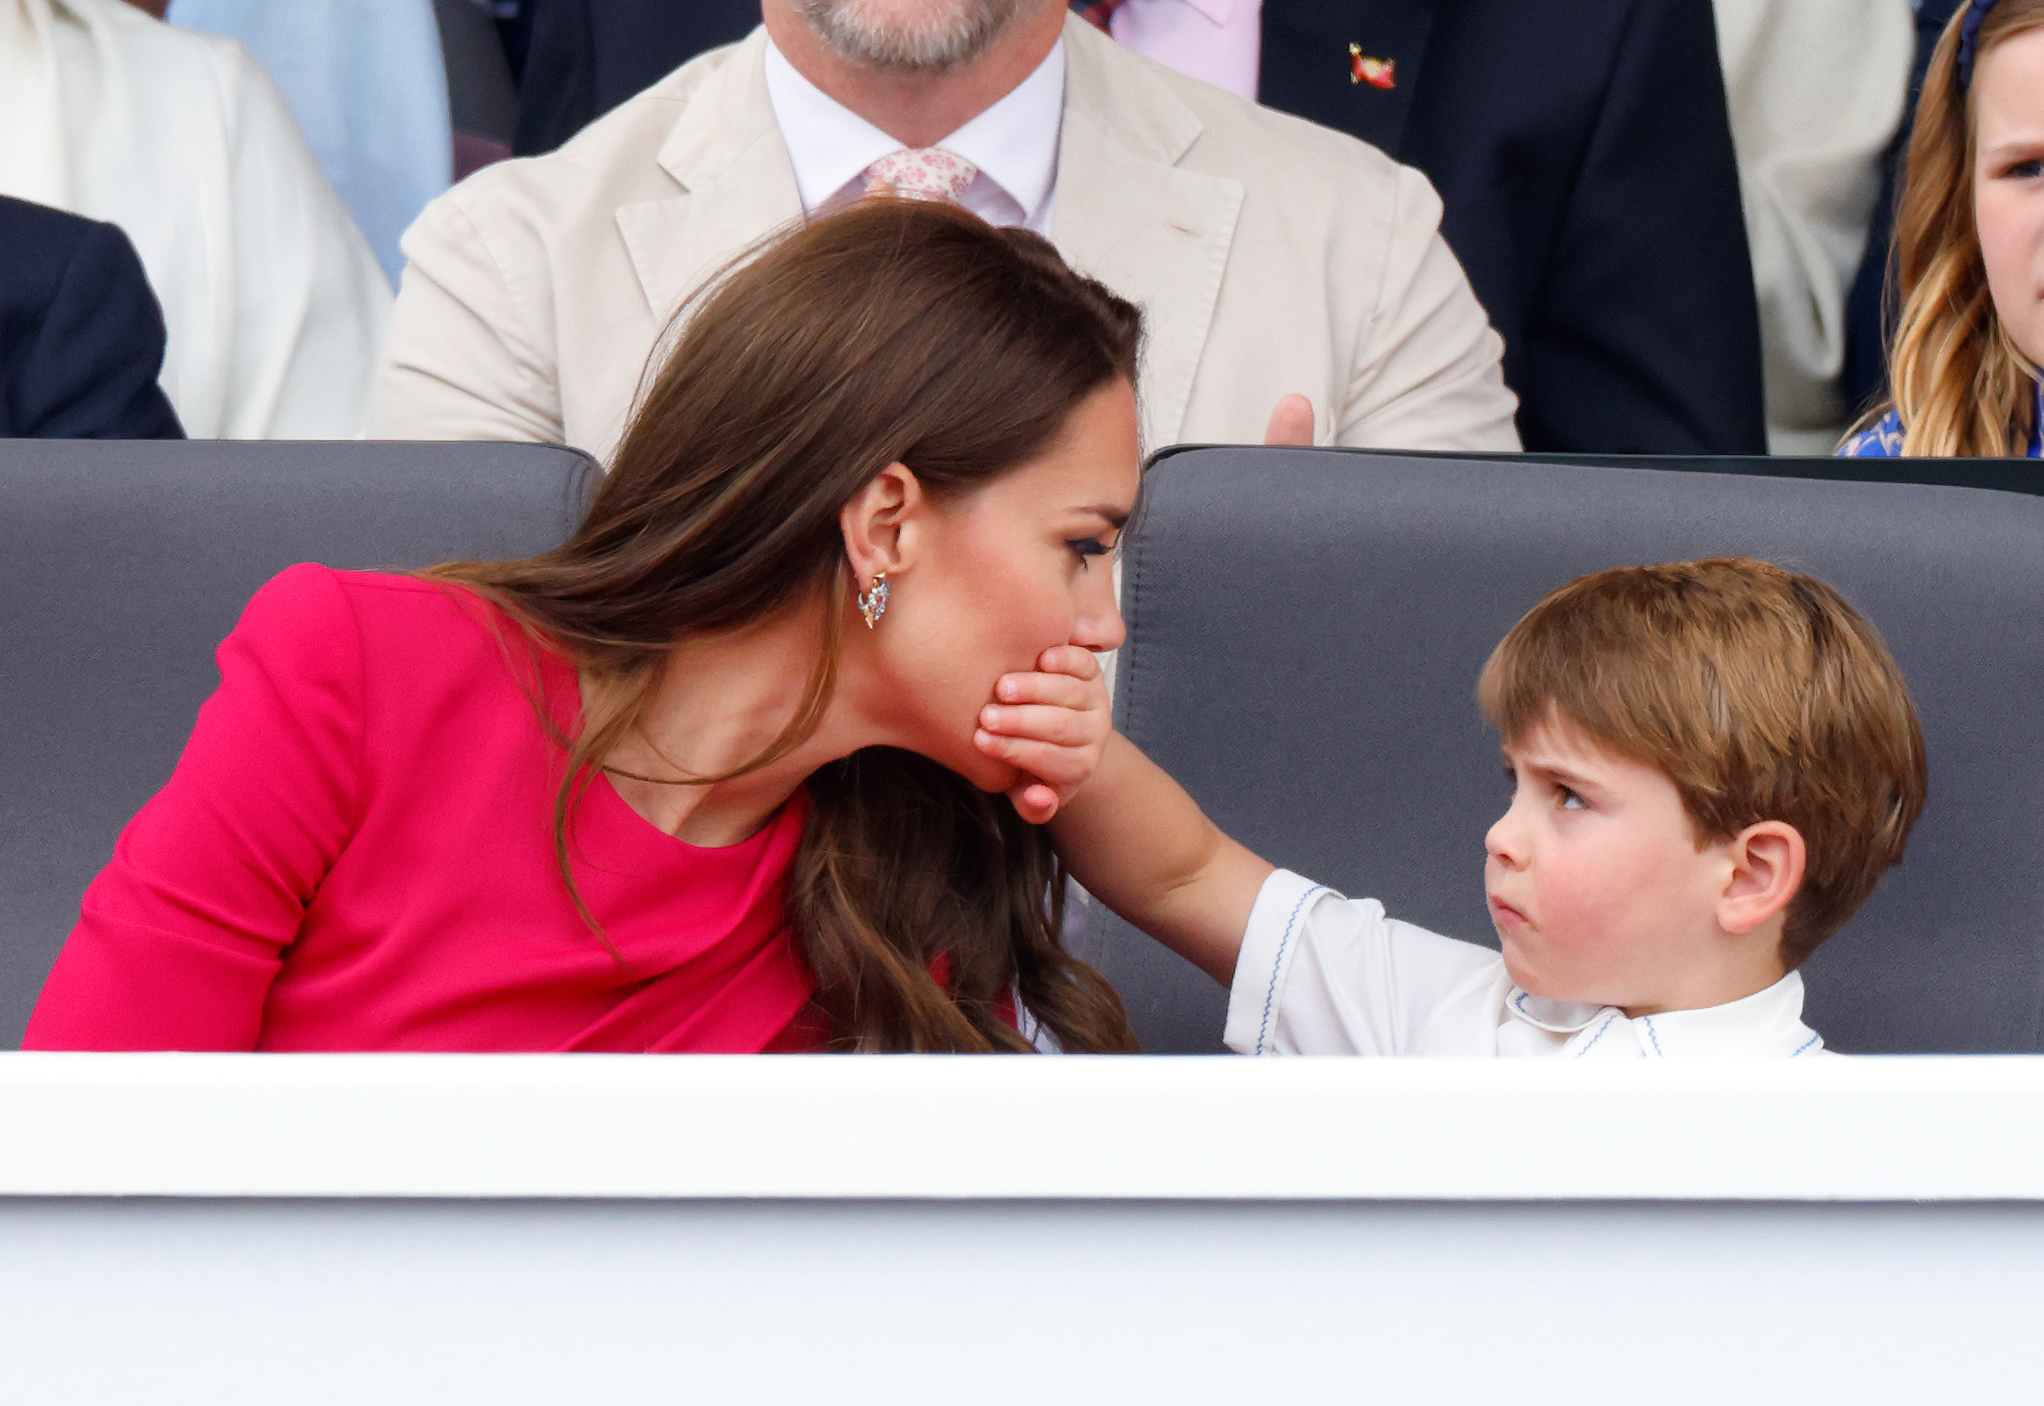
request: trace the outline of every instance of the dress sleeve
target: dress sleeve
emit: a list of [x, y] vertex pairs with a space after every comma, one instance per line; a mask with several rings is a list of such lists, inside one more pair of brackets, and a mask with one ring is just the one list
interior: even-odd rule
[[1377, 900], [1355, 900], [1281, 869], [1266, 879], [1251, 913], [1231, 991], [1224, 1042], [1239, 1054], [1410, 1055], [1427, 1021], [1448, 995], [1497, 958], [1491, 951], [1388, 918]]
[[1904, 431], [1897, 412], [1890, 409], [1872, 426], [1847, 438], [1835, 452], [1837, 457], [1901, 457]]
[[123, 830], [110, 862], [85, 892], [80, 917], [41, 993], [24, 1038], [24, 1048], [92, 1050], [251, 1050], [258, 1041], [267, 991], [318, 887], [357, 824], [362, 746], [363, 652], [353, 610], [331, 571], [298, 565], [261, 588], [217, 653], [222, 683], [203, 707], [172, 777]]

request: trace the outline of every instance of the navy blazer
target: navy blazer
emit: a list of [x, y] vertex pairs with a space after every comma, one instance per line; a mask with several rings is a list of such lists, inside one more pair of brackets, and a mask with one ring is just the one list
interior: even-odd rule
[[161, 310], [129, 240], [117, 227], [0, 196], [0, 438], [183, 438], [183, 429], [158, 383], [167, 337]]
[[[1427, 174], [1444, 200], [1443, 232], [1506, 344], [1504, 376], [1521, 398], [1518, 426], [1529, 451], [1753, 455], [1767, 452], [1758, 315], [1710, 0], [1264, 0], [1260, 98], [1265, 103], [1355, 135]], [[1393, 62], [1392, 88], [1354, 81], [1350, 44], [1367, 57]]]
[[761, 23], [761, 0], [534, 0], [525, 0], [530, 12], [513, 147], [515, 155], [532, 155], [554, 150], [589, 123], [702, 52], [741, 39]]

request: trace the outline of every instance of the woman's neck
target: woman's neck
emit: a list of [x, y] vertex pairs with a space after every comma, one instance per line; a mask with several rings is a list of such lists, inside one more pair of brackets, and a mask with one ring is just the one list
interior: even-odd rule
[[[673, 784], [691, 777], [716, 776], [743, 766], [767, 751], [796, 716], [821, 650], [821, 627], [812, 611], [787, 611], [772, 620], [727, 633], [687, 640], [675, 648], [635, 731], [601, 761], [619, 795], [651, 825], [686, 842], [708, 847], [736, 844], [759, 830], [817, 767], [881, 740], [878, 730], [844, 702], [845, 690], [837, 690], [816, 730], [783, 757], [745, 775], [707, 785]], [[592, 691], [587, 674], [581, 680], [585, 711]]]

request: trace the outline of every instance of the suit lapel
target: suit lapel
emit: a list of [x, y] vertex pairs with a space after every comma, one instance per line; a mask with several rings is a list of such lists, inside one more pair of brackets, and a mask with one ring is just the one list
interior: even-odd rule
[[1056, 197], [1055, 240], [1066, 261], [1145, 309], [1146, 340], [1140, 390], [1147, 441], [1154, 448], [1177, 441], [1210, 328], [1244, 194], [1240, 182], [1176, 167], [1201, 133], [1199, 121], [1166, 84], [1085, 23], [1073, 18], [1066, 23], [1068, 70]]
[[760, 28], [689, 99], [656, 159], [680, 189], [676, 196], [621, 206], [615, 217], [653, 316], [661, 321], [724, 264], [759, 241], [802, 217], [803, 209], [786, 148], [775, 121], [762, 70], [766, 36]]

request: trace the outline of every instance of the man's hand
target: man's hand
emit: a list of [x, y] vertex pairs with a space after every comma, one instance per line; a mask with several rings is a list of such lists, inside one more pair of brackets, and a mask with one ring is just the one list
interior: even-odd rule
[[1284, 446], [1309, 447], [1313, 445], [1315, 430], [1314, 412], [1310, 401], [1303, 395], [1292, 393], [1280, 398], [1267, 424], [1265, 446]]
[[1007, 674], [996, 682], [995, 700], [982, 708], [973, 742], [984, 753], [1025, 772], [1025, 779], [1007, 793], [1019, 815], [1030, 824], [1045, 824], [1096, 770], [1112, 731], [1110, 702], [1100, 664], [1091, 651], [1066, 644], [1043, 651], [1035, 672]]

